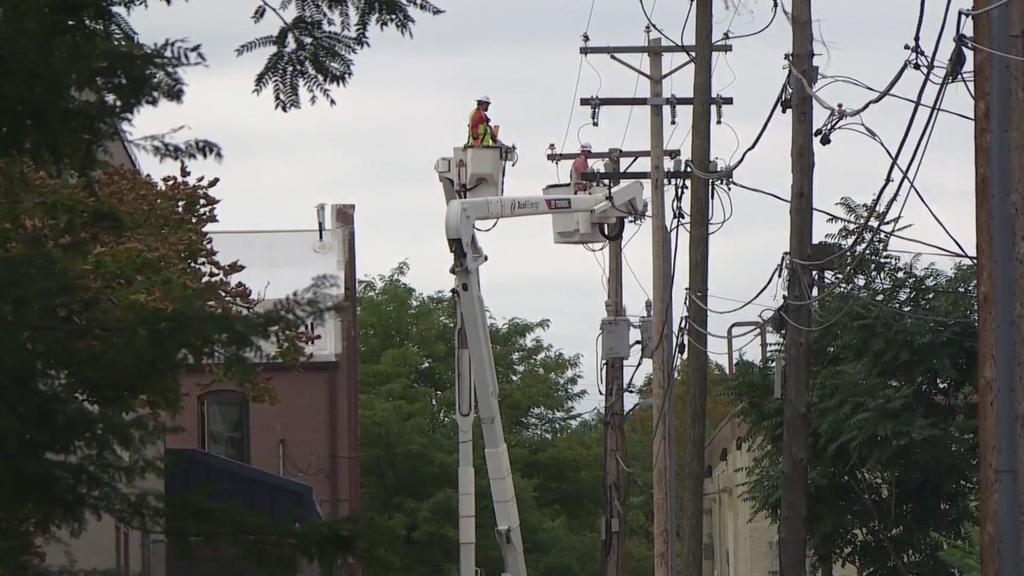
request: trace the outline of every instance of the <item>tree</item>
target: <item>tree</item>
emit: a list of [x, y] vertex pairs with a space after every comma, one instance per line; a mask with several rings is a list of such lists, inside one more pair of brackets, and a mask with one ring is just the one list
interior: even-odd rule
[[[812, 353], [809, 538], [819, 565], [841, 562], [856, 566], [861, 574], [946, 574], [951, 570], [941, 557], [942, 540], [966, 541], [976, 499], [977, 479], [976, 401], [974, 394], [976, 351], [976, 296], [974, 266], [958, 264], [948, 271], [920, 263], [920, 258], [901, 259], [886, 252], [882, 234], [860, 233], [868, 220], [866, 207], [846, 199], [840, 204], [851, 221], [830, 239], [852, 248], [839, 272], [819, 287]], [[758, 451], [750, 473], [749, 495], [760, 511], [778, 520], [781, 449], [781, 404], [771, 399], [770, 371], [742, 362], [729, 389], [740, 416], [748, 424], [753, 447]], [[882, 226], [875, 218], [870, 225]]]
[[[179, 374], [189, 362], [207, 365], [211, 379], [228, 379], [243, 386], [255, 400], [267, 397], [251, 359], [262, 341], [276, 341], [279, 359], [295, 362], [301, 355], [304, 325], [331, 307], [331, 279], [324, 279], [270, 310], [257, 313], [251, 290], [229, 279], [242, 265], [219, 262], [203, 227], [216, 221], [213, 181], [173, 177], [158, 182], [109, 167], [106, 148], [124, 139], [123, 130], [142, 108], [184, 98], [183, 69], [206, 64], [201, 47], [179, 38], [143, 42], [130, 23], [131, 12], [149, 7], [149, 0], [35, 0], [0, 2], [0, 69], [4, 70], [0, 107], [0, 340], [6, 347], [0, 363], [5, 377], [0, 399], [0, 445], [11, 463], [0, 482], [0, 573], [16, 573], [29, 563], [34, 543], [60, 529], [77, 529], [88, 515], [109, 514], [130, 525], [153, 521], [154, 498], [133, 488], [138, 480], [158, 471], [159, 462], [149, 448], [164, 432], [160, 414], [180, 409]], [[271, 87], [279, 110], [299, 108], [305, 95], [335, 103], [329, 92], [352, 77], [355, 56], [369, 45], [371, 27], [411, 34], [415, 13], [437, 14], [441, 11], [424, 0], [254, 0], [256, 24], [270, 10], [282, 24], [272, 42], [246, 43], [239, 54], [270, 48], [267, 64], [256, 78], [256, 92]], [[173, 141], [175, 130], [134, 140], [134, 144], [160, 157], [180, 160], [221, 155], [220, 147], [208, 140]]]
[[159, 471], [161, 455], [150, 448], [162, 440], [165, 427], [159, 414], [178, 410], [182, 399], [177, 376], [191, 363], [207, 366], [211, 380], [227, 379], [242, 384], [255, 399], [267, 396], [252, 358], [265, 340], [278, 342], [277, 358], [294, 363], [301, 357], [305, 321], [321, 315], [333, 305], [332, 280], [324, 277], [304, 292], [261, 313], [250, 289], [229, 278], [243, 267], [236, 262], [220, 263], [204, 228], [216, 220], [216, 202], [210, 193], [217, 181], [189, 180], [187, 172], [156, 182], [125, 171], [108, 171], [89, 179], [56, 178], [30, 165], [0, 160], [0, 338], [0, 368], [5, 376], [0, 399], [0, 445], [10, 462], [0, 483], [0, 572], [13, 573], [26, 560], [36, 540], [62, 528], [79, 527], [87, 515], [109, 514], [128, 525], [143, 526], [152, 521], [154, 496], [135, 487], [140, 480]]
[[[360, 282], [361, 376], [361, 470], [363, 477], [363, 521], [372, 533], [366, 535], [379, 555], [366, 557], [368, 571], [392, 574], [447, 574], [457, 567], [456, 425], [454, 419], [454, 306], [448, 293], [422, 294], [404, 281], [408, 268], [403, 263], [390, 273]], [[513, 467], [529, 565], [536, 574], [593, 574], [598, 565], [601, 476], [600, 418], [575, 413], [575, 403], [580, 399], [578, 359], [553, 348], [538, 336], [548, 323], [513, 318], [490, 326], [501, 393], [502, 414]], [[479, 434], [476, 442], [478, 564], [490, 574], [501, 571], [500, 553], [493, 536], [494, 521]]]
[[[254, 92], [258, 94], [272, 87], [276, 109], [286, 112], [301, 107], [303, 94], [307, 93], [312, 104], [323, 98], [332, 106], [336, 103], [331, 92], [332, 87], [347, 84], [353, 73], [353, 59], [361, 50], [370, 46], [370, 30], [374, 27], [382, 29], [393, 28], [403, 35], [411, 35], [415, 20], [411, 11], [420, 11], [430, 15], [442, 14], [442, 10], [427, 0], [376, 0], [372, 1], [332, 0], [307, 1], [279, 0], [274, 4], [267, 0], [261, 0], [252, 15], [252, 20], [259, 25], [270, 13], [280, 22], [277, 33], [261, 35], [240, 45], [235, 52], [239, 56], [263, 50], [272, 50], [254, 81]], [[295, 13], [290, 19], [287, 15], [290, 10]]]
[[[173, 0], [35, 0], [31, 2], [9, 1], [0, 4], [0, 67], [5, 73], [0, 102], [0, 157], [25, 154], [39, 166], [85, 172], [98, 168], [98, 152], [119, 134], [142, 108], [165, 102], [180, 102], [185, 96], [184, 68], [206, 65], [202, 47], [179, 37], [145, 43], [128, 20], [133, 11], [147, 8], [151, 1], [170, 5]], [[441, 10], [426, 0], [252, 0], [252, 19], [258, 26], [269, 13], [280, 26], [274, 34], [262, 34], [238, 47], [238, 56], [269, 51], [263, 67], [254, 80], [254, 93], [272, 90], [276, 109], [286, 112], [301, 107], [304, 96], [314, 103], [321, 99], [335, 105], [331, 89], [346, 84], [354, 73], [355, 57], [370, 45], [371, 29], [393, 29], [403, 35], [411, 35], [417, 13], [440, 15]], [[135, 144], [154, 154], [178, 160], [222, 155], [219, 146], [205, 138], [176, 143], [171, 137], [181, 128], [171, 128], [168, 132], [136, 139]]]

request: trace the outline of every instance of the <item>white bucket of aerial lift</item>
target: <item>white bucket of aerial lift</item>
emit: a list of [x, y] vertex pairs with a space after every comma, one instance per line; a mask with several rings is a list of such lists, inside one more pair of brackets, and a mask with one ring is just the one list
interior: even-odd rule
[[503, 196], [503, 181], [505, 165], [505, 152], [503, 146], [467, 146], [454, 149], [452, 157], [441, 158], [435, 164], [435, 169], [443, 181], [447, 179], [454, 197], [471, 199], [475, 198], [498, 197]]
[[[607, 229], [616, 223], [617, 219], [632, 214], [629, 209], [641, 214], [645, 211], [645, 203], [640, 197], [642, 193], [642, 185], [635, 187], [625, 186], [616, 190], [616, 196], [624, 196], [622, 211], [610, 206], [611, 209], [590, 212], [558, 213], [552, 215], [553, 241], [560, 244], [589, 244], [606, 242], [606, 238], [600, 234], [600, 225], [606, 225], [606, 234], [611, 232]], [[557, 184], [544, 187], [543, 196], [558, 196], [573, 195], [572, 184]], [[595, 186], [584, 192], [577, 194], [603, 198], [613, 198], [609, 188], [602, 186]], [[623, 191], [636, 193], [623, 195]]]

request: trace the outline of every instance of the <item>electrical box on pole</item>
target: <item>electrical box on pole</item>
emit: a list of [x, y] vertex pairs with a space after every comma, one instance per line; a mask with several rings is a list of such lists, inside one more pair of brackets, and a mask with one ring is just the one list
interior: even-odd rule
[[602, 357], [604, 360], [615, 359], [625, 359], [629, 358], [631, 345], [630, 336], [631, 323], [628, 317], [607, 317], [601, 320], [602, 348]]

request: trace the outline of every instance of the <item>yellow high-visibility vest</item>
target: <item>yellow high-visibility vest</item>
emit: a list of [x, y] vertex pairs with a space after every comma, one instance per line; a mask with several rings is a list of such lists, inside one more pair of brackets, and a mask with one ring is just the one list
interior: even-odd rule
[[473, 118], [479, 109], [475, 108], [470, 112], [469, 121], [467, 126], [469, 134], [466, 144], [477, 146], [489, 146], [493, 145], [492, 131], [489, 122], [481, 123], [477, 128], [477, 133], [474, 135], [472, 126]]

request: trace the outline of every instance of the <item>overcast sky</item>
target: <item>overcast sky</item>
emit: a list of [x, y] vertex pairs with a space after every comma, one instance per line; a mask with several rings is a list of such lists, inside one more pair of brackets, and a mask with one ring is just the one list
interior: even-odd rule
[[[269, 94], [257, 98], [250, 90], [263, 56], [234, 57], [233, 48], [273, 24], [258, 28], [248, 19], [256, 0], [193, 0], [140, 12], [133, 18], [145, 40], [185, 36], [204, 45], [210, 66], [189, 71], [186, 102], [145, 110], [136, 121], [135, 134], [157, 133], [181, 124], [190, 125], [192, 136], [210, 138], [224, 146], [225, 161], [194, 163], [194, 173], [220, 177], [220, 229], [315, 228], [315, 203], [355, 203], [359, 276], [385, 273], [403, 259], [411, 262], [410, 282], [423, 291], [450, 287], [450, 260], [443, 233], [444, 200], [432, 164], [464, 141], [467, 117], [477, 95], [488, 94], [493, 101], [491, 115], [505, 142], [517, 144], [522, 160], [507, 174], [506, 195], [533, 195], [556, 179], [556, 169], [544, 157], [549, 142], [572, 150], [581, 138], [600, 150], [614, 145], [645, 150], [649, 144], [648, 110], [602, 109], [599, 127], [589, 126], [589, 110], [573, 105], [581, 34], [587, 29], [593, 45], [641, 44], [645, 21], [638, 2], [596, 0], [588, 31], [591, 0], [436, 0], [448, 13], [435, 18], [421, 17], [412, 40], [393, 33], [377, 34], [372, 47], [358, 57], [354, 81], [336, 93], [338, 107], [320, 104], [287, 114], [274, 111]], [[587, 410], [597, 405], [594, 347], [605, 298], [600, 259], [577, 246], [553, 246], [547, 218], [506, 220], [480, 239], [491, 260], [482, 269], [485, 301], [496, 318], [551, 319], [546, 339], [566, 352], [582, 355]], [[912, 42], [919, 3], [908, 0], [818, 0], [813, 8], [827, 46], [816, 61], [823, 73], [851, 75], [879, 89], [887, 83], [906, 56], [904, 45]], [[735, 215], [711, 240], [710, 305], [725, 309], [735, 304], [721, 298], [748, 299], [760, 288], [788, 246], [788, 205], [738, 189], [731, 192]], [[782, 14], [765, 34], [735, 42], [733, 53], [716, 61], [714, 91], [736, 98], [713, 133], [713, 155], [727, 159], [746, 147], [765, 118], [784, 76], [783, 55], [789, 51], [790, 29]], [[970, 121], [941, 114], [917, 184], [938, 214], [972, 254], [974, 250], [973, 131]], [[880, 147], [855, 133], [840, 132], [829, 147], [816, 146], [815, 205], [830, 209], [843, 195], [867, 202], [879, 188], [889, 161]], [[788, 196], [790, 115], [777, 115], [761, 143], [737, 173], [736, 180]], [[631, 96], [638, 76], [604, 57], [592, 56], [582, 69], [577, 96]], [[625, 273], [626, 306], [631, 314], [641, 313], [651, 282], [650, 228], [645, 225], [625, 250], [638, 282]], [[733, 0], [716, 1], [716, 38], [729, 28], [737, 35], [760, 28], [771, 14], [771, 0], [750, 0], [736, 13]], [[864, 114], [864, 121], [894, 147], [913, 106], [889, 99]], [[913, 197], [904, 216], [913, 236], [952, 248], [952, 244]], [[652, 17], [665, 30], [677, 35], [690, 0], [659, 0]], [[873, 95], [860, 89], [838, 85], [821, 92], [826, 99], [855, 107]], [[945, 2], [931, 0], [921, 41], [929, 49], [936, 36]], [[680, 108], [678, 128], [668, 125], [669, 146], [688, 149], [689, 109]], [[756, 319], [757, 307], [736, 314], [711, 316], [710, 331], [723, 334], [731, 322]], [[961, 84], [950, 89], [944, 106], [972, 115], [972, 102]], [[684, 234], [676, 279], [676, 313], [680, 312], [688, 269]], [[692, 72], [684, 69], [665, 90], [681, 96], [691, 94]], [[941, 60], [951, 52], [956, 10], [970, 3], [958, 0], [944, 34]], [[922, 76], [908, 72], [895, 92], [914, 97]], [[143, 167], [155, 176], [177, 169], [145, 158]], [[710, 339], [712, 358], [724, 364], [725, 341]], [[758, 301], [770, 307], [780, 301], [775, 285]], [[817, 217], [815, 240], [833, 229]], [[827, 116], [820, 108], [814, 112], [817, 125]], [[896, 240], [894, 248], [914, 248]], [[756, 345], [745, 350], [756, 357]]]

